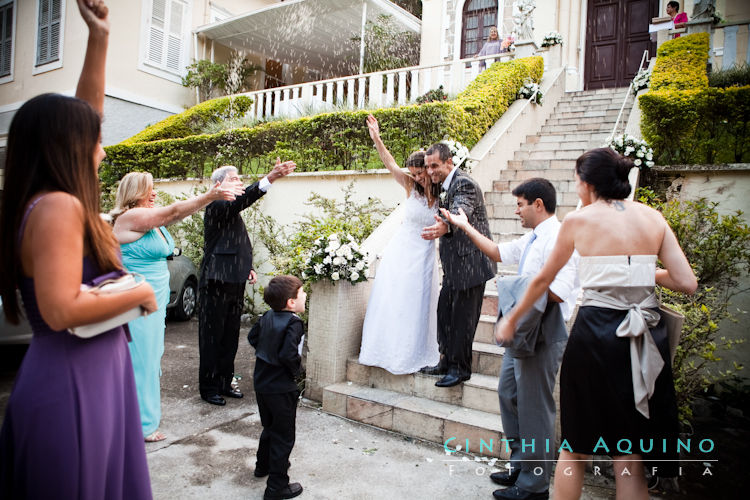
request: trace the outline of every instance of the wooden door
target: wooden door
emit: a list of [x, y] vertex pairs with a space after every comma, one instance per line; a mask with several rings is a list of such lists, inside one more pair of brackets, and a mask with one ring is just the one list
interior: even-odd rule
[[644, 50], [649, 49], [649, 57], [654, 57], [655, 45], [649, 38], [648, 27], [650, 20], [658, 14], [658, 0], [588, 0], [584, 81], [586, 89], [592, 89], [614, 87], [627, 87], [637, 72]]

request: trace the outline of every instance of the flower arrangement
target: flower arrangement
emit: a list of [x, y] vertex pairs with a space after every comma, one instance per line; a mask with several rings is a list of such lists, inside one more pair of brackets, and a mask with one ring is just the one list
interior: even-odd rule
[[619, 153], [626, 157], [633, 159], [634, 165], [640, 169], [653, 167], [654, 163], [653, 158], [653, 150], [646, 141], [640, 139], [624, 133], [613, 137], [611, 136], [607, 137], [604, 147], [609, 147]]
[[552, 31], [545, 34], [540, 47], [551, 47], [555, 45], [562, 44], [563, 40], [561, 34], [555, 31]]
[[632, 81], [632, 87], [631, 87], [633, 95], [636, 96], [641, 89], [648, 88], [650, 81], [650, 71], [647, 69], [643, 69], [638, 72], [635, 76]]
[[465, 163], [463, 170], [469, 173], [476, 162], [473, 160], [468, 160], [469, 150], [466, 146], [459, 142], [451, 139], [444, 139], [442, 142], [447, 145], [450, 149], [452, 156], [453, 165], [459, 167]]
[[334, 282], [341, 281], [347, 281], [354, 283], [366, 281], [368, 272], [367, 255], [361, 252], [359, 246], [352, 236], [348, 234], [340, 236], [334, 232], [326, 238], [322, 237], [316, 239], [306, 260], [304, 269], [302, 273], [302, 278], [311, 282], [328, 279]]
[[522, 99], [533, 99], [534, 104], [542, 105], [543, 101], [543, 94], [539, 85], [529, 80], [527, 80], [522, 87], [518, 90], [517, 98]]

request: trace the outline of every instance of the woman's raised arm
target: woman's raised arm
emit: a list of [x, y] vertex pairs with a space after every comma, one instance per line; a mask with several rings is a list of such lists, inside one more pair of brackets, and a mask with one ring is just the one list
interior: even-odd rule
[[78, 5], [81, 15], [89, 30], [86, 53], [75, 96], [86, 101], [102, 116], [105, 88], [105, 66], [108, 41], [109, 28], [108, 9], [102, 0], [77, 0]]
[[381, 160], [385, 166], [392, 174], [397, 182], [401, 185], [408, 191], [411, 188], [409, 183], [410, 179], [400, 168], [391, 154], [385, 146], [380, 136], [379, 129], [379, 125], [376, 118], [372, 115], [368, 115], [367, 120], [368, 130], [377, 150]]

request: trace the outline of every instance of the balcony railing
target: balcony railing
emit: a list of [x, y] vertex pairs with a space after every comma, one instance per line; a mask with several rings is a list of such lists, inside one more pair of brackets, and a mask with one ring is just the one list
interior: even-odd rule
[[482, 63], [488, 66], [497, 61], [507, 61], [513, 58], [513, 53], [503, 53], [495, 55], [464, 59], [437, 64], [409, 67], [394, 70], [355, 75], [250, 92], [242, 94], [253, 98], [254, 102], [247, 115], [259, 119], [274, 117], [295, 117], [314, 114], [338, 108], [355, 109], [398, 106], [415, 101], [417, 97], [442, 85], [447, 94], [456, 94], [463, 90], [480, 72]]

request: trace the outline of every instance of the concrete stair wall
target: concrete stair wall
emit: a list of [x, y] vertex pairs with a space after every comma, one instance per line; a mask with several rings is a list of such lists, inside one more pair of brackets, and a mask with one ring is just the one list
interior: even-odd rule
[[[487, 282], [482, 312], [473, 343], [471, 379], [452, 388], [439, 388], [434, 385], [438, 377], [420, 374], [394, 375], [380, 368], [361, 365], [356, 357], [348, 358], [346, 369], [347, 381], [326, 387], [323, 392], [323, 410], [385, 429], [442, 444], [454, 437], [449, 446], [460, 444], [464, 450], [468, 439], [470, 451], [478, 455], [508, 458], [500, 440], [504, 438], [501, 421], [497, 391], [504, 350], [495, 344], [493, 331], [498, 304], [495, 280]], [[578, 199], [575, 189], [574, 173], [575, 161], [584, 151], [601, 145], [613, 127], [622, 102], [625, 89], [605, 89], [596, 91], [567, 93], [559, 102], [539, 133], [528, 137], [492, 184], [492, 191], [484, 194], [490, 220], [490, 229], [496, 241], [506, 241], [526, 233], [515, 214], [516, 198], [510, 193], [516, 185], [528, 178], [541, 177], [549, 179], [558, 191], [557, 215], [561, 218], [576, 207]], [[516, 274], [515, 266], [499, 265], [499, 274]]]

